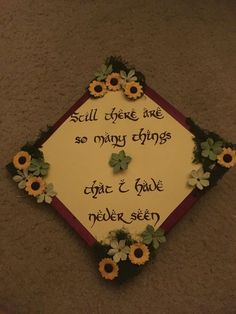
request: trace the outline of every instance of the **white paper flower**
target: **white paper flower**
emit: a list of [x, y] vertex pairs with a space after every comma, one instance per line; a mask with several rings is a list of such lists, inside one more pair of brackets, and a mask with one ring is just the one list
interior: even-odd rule
[[188, 181], [188, 184], [191, 186], [196, 186], [198, 189], [203, 190], [203, 188], [209, 186], [209, 180], [208, 180], [210, 176], [210, 172], [204, 172], [202, 168], [198, 169], [200, 170], [193, 170], [191, 173], [191, 177]]
[[137, 76], [135, 76], [135, 71], [136, 70], [132, 69], [127, 73], [126, 72], [122, 70], [121, 72], [120, 70], [120, 74], [122, 81], [122, 85], [123, 87], [127, 84], [126, 83], [130, 82], [137, 81]]
[[116, 240], [115, 240], [111, 242], [111, 246], [112, 248], [108, 251], [108, 255], [113, 256], [113, 260], [117, 263], [121, 260], [123, 261], [127, 259], [127, 254], [129, 253], [130, 249], [129, 247], [124, 244], [126, 244], [126, 240], [120, 240], [119, 242]]

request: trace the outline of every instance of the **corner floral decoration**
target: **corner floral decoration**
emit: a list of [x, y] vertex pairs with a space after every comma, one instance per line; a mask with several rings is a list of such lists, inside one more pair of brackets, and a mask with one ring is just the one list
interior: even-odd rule
[[35, 197], [38, 203], [44, 202], [51, 203], [52, 199], [56, 194], [53, 187], [53, 183], [47, 183], [45, 179], [48, 174], [50, 167], [49, 163], [45, 162], [43, 154], [39, 148], [35, 145], [27, 144], [21, 148], [21, 149], [13, 158], [12, 163], [7, 165], [8, 170], [12, 173], [13, 177], [12, 178], [17, 184], [19, 189], [24, 190], [28, 193], [29, 196]]
[[118, 153], [112, 153], [111, 157], [109, 161], [109, 165], [114, 168], [113, 169], [114, 173], [116, 173], [120, 171], [126, 170], [128, 168], [128, 164], [130, 163], [132, 159], [131, 157], [126, 155], [124, 151], [124, 149], [117, 154]]
[[141, 97], [144, 93], [144, 89], [146, 84], [144, 75], [133, 68], [129, 68], [126, 61], [122, 60], [121, 57], [110, 56], [101, 67], [95, 74], [95, 78], [91, 82], [88, 88], [91, 97], [97, 98], [102, 97], [109, 91], [114, 92], [119, 90], [123, 90], [124, 95], [130, 100], [135, 100]]
[[194, 155], [193, 162], [201, 165], [198, 171], [194, 170], [190, 173], [190, 177], [187, 182], [190, 187], [195, 187], [198, 192], [203, 192], [207, 189], [209, 189], [214, 186], [227, 170], [232, 167], [236, 164], [236, 145], [228, 142], [223, 139], [217, 134], [201, 128], [191, 119], [187, 117], [186, 121], [195, 137], [194, 138], [195, 146], [193, 154]]
[[104, 240], [95, 244], [94, 249], [98, 262], [98, 269], [102, 278], [109, 280], [114, 280], [118, 282], [122, 282], [134, 275], [140, 272], [147, 263], [154, 258], [160, 243], [164, 243], [166, 239], [164, 234], [164, 230], [160, 229], [155, 230], [153, 226], [148, 225], [144, 231], [137, 235], [131, 235], [129, 231], [125, 228], [117, 230], [110, 231]]

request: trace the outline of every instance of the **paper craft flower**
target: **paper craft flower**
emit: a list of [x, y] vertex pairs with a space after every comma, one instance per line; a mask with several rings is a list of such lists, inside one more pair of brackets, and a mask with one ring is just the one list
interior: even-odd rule
[[125, 83], [137, 81], [137, 77], [135, 75], [135, 71], [136, 70], [132, 69], [127, 73], [126, 72], [122, 70], [121, 72], [120, 70], [120, 74], [122, 81], [122, 85], [123, 87], [127, 84]]
[[89, 88], [89, 90], [90, 94], [94, 96], [95, 97], [103, 97], [105, 94], [107, 92], [105, 83], [103, 82], [98, 81], [94, 80], [94, 81], [90, 83]]
[[49, 167], [49, 163], [44, 162], [44, 160], [36, 159], [33, 158], [31, 162], [31, 164], [29, 168], [29, 171], [33, 173], [33, 175], [38, 176], [40, 175], [45, 176], [48, 174]]
[[47, 185], [46, 185], [45, 189], [42, 194], [41, 193], [38, 197], [37, 195], [37, 201], [38, 203], [42, 203], [44, 201], [49, 204], [52, 202], [52, 198], [57, 194], [54, 190], [53, 188], [53, 184], [51, 183]]
[[160, 228], [155, 231], [154, 227], [150, 225], [149, 224], [146, 228], [146, 229], [142, 234], [143, 239], [143, 243], [148, 244], [146, 245], [152, 244], [152, 245], [156, 250], [159, 246], [159, 243], [163, 243], [166, 242], [166, 238], [164, 235], [164, 230]]
[[120, 89], [121, 83], [121, 78], [119, 73], [111, 73], [111, 74], [107, 76], [106, 81], [106, 85], [108, 89], [112, 91], [116, 91]]
[[229, 168], [233, 167], [236, 163], [236, 151], [231, 149], [230, 147], [226, 148], [223, 148], [223, 151], [217, 157], [217, 161], [220, 165], [224, 167]]
[[112, 154], [109, 163], [110, 166], [114, 168], [113, 169], [114, 173], [116, 173], [120, 171], [125, 170], [128, 168], [128, 165], [131, 161], [131, 157], [126, 155], [124, 151], [125, 150], [123, 150], [118, 153], [119, 154], [113, 153]]
[[208, 180], [210, 176], [210, 172], [204, 172], [202, 168], [198, 169], [200, 170], [193, 170], [191, 173], [191, 177], [188, 181], [188, 184], [191, 186], [196, 186], [198, 189], [203, 190], [203, 188], [209, 186], [209, 180]]
[[133, 99], [134, 100], [142, 96], [143, 92], [143, 87], [137, 82], [130, 82], [126, 84], [124, 88], [124, 93], [129, 99]]
[[126, 240], [120, 240], [119, 242], [116, 240], [115, 240], [111, 242], [111, 248], [108, 252], [107, 254], [110, 256], [114, 256], [113, 257], [114, 262], [118, 263], [121, 259], [123, 261], [127, 259], [127, 254], [129, 253], [130, 249], [129, 247], [124, 244], [126, 244]]
[[145, 244], [141, 243], [135, 243], [130, 246], [129, 258], [132, 264], [142, 265], [146, 263], [149, 259], [149, 257], [150, 253], [148, 248]]
[[119, 267], [118, 266], [111, 258], [105, 258], [101, 260], [99, 264], [99, 270], [101, 274], [102, 277], [108, 280], [112, 280], [118, 276]]
[[24, 169], [23, 171], [17, 170], [17, 176], [16, 174], [13, 178], [14, 181], [18, 183], [18, 188], [20, 189], [24, 189], [26, 185], [26, 183], [29, 177], [28, 170], [29, 169]]
[[27, 169], [30, 165], [31, 161], [31, 157], [29, 153], [25, 151], [19, 151], [13, 158], [13, 164], [15, 168], [20, 170]]
[[107, 75], [111, 73], [113, 69], [112, 70], [112, 65], [106, 66], [104, 63], [99, 70], [95, 73], [95, 76], [98, 81], [101, 81], [106, 79]]
[[28, 194], [33, 196], [37, 196], [43, 193], [45, 189], [45, 183], [41, 177], [33, 177], [35, 176], [31, 177], [27, 180], [25, 189], [28, 193]]
[[222, 147], [223, 143], [222, 141], [218, 141], [214, 142], [215, 141], [211, 138], [208, 138], [206, 141], [201, 143], [201, 148], [202, 150], [201, 155], [206, 158], [208, 157], [210, 160], [214, 161], [217, 159], [217, 155], [221, 153], [222, 151]]

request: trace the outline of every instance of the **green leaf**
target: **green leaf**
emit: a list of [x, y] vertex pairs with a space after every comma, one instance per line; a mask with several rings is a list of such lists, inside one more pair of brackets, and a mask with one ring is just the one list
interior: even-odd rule
[[120, 151], [118, 155], [119, 155], [119, 159], [124, 159], [125, 157], [125, 153], [123, 149], [122, 151]]
[[27, 178], [28, 176], [28, 169], [24, 169], [23, 172], [24, 177]]
[[42, 194], [37, 197], [37, 201], [38, 203], [42, 203], [44, 200], [45, 195], [43, 194]]
[[155, 238], [153, 240], [153, 246], [156, 250], [158, 248], [160, 244], [159, 245], [159, 241]]
[[164, 230], [160, 228], [155, 231], [155, 235], [159, 236], [163, 236], [164, 234]]
[[122, 70], [120, 72], [121, 77], [124, 79], [126, 78], [126, 72]]
[[160, 243], [162, 243], [166, 242], [166, 237], [164, 236], [158, 236], [157, 238]]
[[49, 163], [43, 163], [41, 167], [46, 170], [49, 169], [50, 165]]
[[23, 177], [22, 179], [22, 176], [18, 175], [15, 175], [12, 179], [16, 182], [18, 182], [22, 181]]
[[112, 72], [113, 68], [112, 69], [112, 64], [110, 64], [107, 69], [106, 72], [108, 74], [110, 74]]
[[128, 168], [128, 164], [124, 161], [123, 160], [120, 164], [120, 167], [124, 170], [126, 170]]
[[117, 161], [119, 160], [119, 154], [113, 153], [112, 152], [111, 158]]
[[204, 150], [201, 152], [201, 154], [202, 156], [206, 158], [207, 158], [210, 152], [210, 150], [208, 149]]
[[150, 244], [153, 240], [151, 235], [148, 235], [143, 237], [143, 242], [146, 244]]
[[114, 173], [116, 173], [120, 171], [121, 169], [120, 170], [120, 165], [118, 162], [113, 168]]
[[48, 174], [48, 170], [46, 169], [41, 169], [41, 171], [40, 171], [42, 176], [46, 176]]
[[45, 202], [49, 204], [52, 202], [52, 198], [48, 195], [46, 195], [45, 198]]
[[23, 180], [22, 181], [18, 183], [18, 188], [20, 189], [24, 189], [26, 184], [26, 182], [27, 181]]
[[109, 161], [109, 165], [113, 167], [118, 163], [118, 161], [113, 159], [112, 159]]
[[57, 195], [57, 192], [53, 191], [48, 192], [50, 193], [46, 193], [50, 196], [53, 197]]
[[214, 144], [214, 140], [212, 138], [208, 138], [207, 141], [210, 147], [211, 146]]
[[132, 78], [130, 77], [134, 76], [135, 72], [135, 70], [133, 69], [131, 69], [128, 74], [128, 78]]
[[153, 226], [152, 225], [148, 225], [146, 228], [146, 229], [149, 233], [154, 234], [154, 230], [155, 231]]
[[129, 156], [126, 156], [125, 159], [126, 163], [131, 163], [129, 162], [133, 159]]
[[208, 142], [202, 142], [200, 145], [203, 150], [209, 150], [209, 146]]
[[33, 172], [33, 175], [38, 176], [40, 175], [40, 170], [38, 168], [37, 170]]
[[209, 158], [210, 160], [215, 161], [217, 157], [215, 153], [211, 151], [209, 153]]

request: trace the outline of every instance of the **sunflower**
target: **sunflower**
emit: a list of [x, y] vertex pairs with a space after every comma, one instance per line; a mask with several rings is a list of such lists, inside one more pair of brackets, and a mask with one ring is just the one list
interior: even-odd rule
[[31, 161], [31, 157], [28, 152], [24, 151], [19, 151], [13, 158], [13, 164], [16, 169], [22, 170], [27, 169], [30, 165]]
[[146, 263], [149, 259], [149, 257], [150, 253], [148, 248], [145, 244], [141, 243], [135, 243], [130, 246], [129, 260], [130, 258], [131, 263], [139, 265], [142, 265]]
[[132, 99], [136, 99], [142, 96], [143, 92], [143, 88], [138, 82], [132, 81], [134, 82], [129, 82], [125, 85], [124, 90], [125, 95], [129, 98]]
[[28, 193], [28, 194], [36, 197], [37, 196], [43, 193], [45, 189], [45, 183], [41, 177], [37, 177], [33, 176], [34, 177], [30, 177], [26, 183], [26, 185], [25, 189]]
[[103, 97], [107, 91], [105, 83], [100, 81], [95, 80], [91, 82], [89, 86], [89, 90], [90, 94], [94, 96], [95, 97]]
[[116, 91], [120, 89], [121, 83], [121, 78], [119, 73], [115, 73], [115, 72], [107, 76], [106, 81], [106, 86], [107, 86], [109, 90], [114, 91]]
[[109, 280], [113, 280], [114, 278], [118, 276], [119, 267], [118, 266], [111, 258], [105, 258], [101, 260], [99, 264], [99, 270], [101, 274], [102, 277]]
[[228, 168], [233, 167], [236, 163], [236, 151], [231, 149], [230, 147], [226, 148], [223, 148], [223, 150], [217, 157], [217, 162], [222, 166]]

